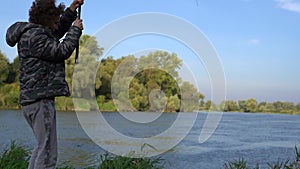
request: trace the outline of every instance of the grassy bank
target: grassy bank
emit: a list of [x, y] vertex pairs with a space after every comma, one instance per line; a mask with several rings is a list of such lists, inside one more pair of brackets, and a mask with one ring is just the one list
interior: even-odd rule
[[[164, 159], [160, 157], [152, 158], [136, 158], [124, 157], [112, 155], [108, 153], [102, 154], [99, 159], [101, 164], [96, 167], [88, 167], [84, 169], [163, 169], [166, 163]], [[4, 151], [0, 153], [0, 169], [27, 169], [30, 157], [28, 151], [21, 146], [13, 142], [7, 147]], [[300, 169], [300, 153], [297, 147], [295, 147], [295, 155], [294, 159], [288, 159], [284, 161], [278, 161], [274, 164], [266, 163], [268, 165], [268, 169]], [[220, 168], [229, 169], [251, 169], [251, 168], [247, 163], [246, 159], [240, 158], [242, 159], [234, 160], [230, 161], [224, 164], [224, 166], [220, 166]], [[74, 167], [70, 166], [60, 166], [56, 169], [75, 169]], [[253, 169], [260, 169], [260, 166], [257, 164]], [[171, 164], [170, 164], [171, 168], [177, 168]]]
[[[295, 147], [295, 158], [291, 160], [292, 159], [288, 159], [283, 161], [278, 160], [276, 163], [272, 164], [267, 162], [268, 163], [266, 163], [268, 167], [266, 168], [271, 169], [300, 169], [300, 153], [297, 147]], [[246, 160], [242, 158], [239, 158], [241, 159], [231, 161], [224, 164], [224, 169], [260, 169], [260, 167], [257, 163], [255, 167], [251, 167], [248, 165]]]
[[4, 150], [0, 155], [0, 169], [27, 169], [29, 158], [29, 153], [22, 147], [18, 145], [14, 142], [12, 142], [10, 146], [5, 149]]
[[[153, 158], [130, 158], [130, 154], [128, 157], [117, 156], [107, 153], [105, 153], [99, 157], [100, 165], [96, 167], [88, 167], [84, 169], [163, 169], [164, 167], [164, 161], [161, 157]], [[0, 169], [27, 169], [29, 162], [30, 156], [29, 151], [25, 149], [25, 148], [13, 141], [14, 142], [11, 142], [10, 146], [5, 148], [2, 153], [1, 151], [0, 154]], [[66, 166], [58, 166], [57, 169], [76, 169], [74, 168], [76, 167], [64, 165]]]
[[[289, 114], [300, 115], [300, 105], [294, 105], [293, 103], [285, 102], [277, 102], [265, 104], [272, 108], [265, 109], [257, 107], [251, 111], [246, 111], [237, 107], [236, 103], [232, 101], [225, 105], [228, 107], [218, 108], [212, 109], [211, 111], [226, 112], [250, 113], [257, 113], [280, 114]], [[117, 107], [115, 105], [113, 100], [104, 100], [98, 99], [102, 97], [98, 97], [96, 102], [88, 100], [82, 99], [76, 99], [76, 110], [81, 111], [86, 111], [95, 110], [99, 109], [102, 112], [113, 112], [117, 111]], [[2, 96], [0, 100], [0, 110], [21, 110], [21, 105], [20, 107], [19, 102], [18, 98], [20, 96], [16, 94], [4, 96], [1, 95], [1, 86], [0, 89], [0, 96]], [[72, 97], [57, 97], [55, 103], [57, 111], [75, 111], [74, 105], [74, 101]], [[210, 110], [204, 107], [199, 107], [199, 111], [209, 112]], [[228, 106], [235, 103], [235, 107], [234, 105]], [[8, 96], [12, 97], [14, 98], [9, 98]], [[10, 85], [13, 86], [15, 85]]]

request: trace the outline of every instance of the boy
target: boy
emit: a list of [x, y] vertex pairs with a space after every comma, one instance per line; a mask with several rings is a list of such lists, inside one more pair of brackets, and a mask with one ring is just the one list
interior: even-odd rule
[[[83, 0], [75, 0], [71, 3], [70, 7], [65, 10], [64, 4], [55, 5], [55, 0], [35, 0], [32, 5], [29, 11], [29, 22], [17, 22], [8, 28], [6, 37], [7, 44], [13, 47], [17, 44], [20, 64], [20, 103], [22, 107], [22, 111], [35, 136], [36, 142], [29, 164], [29, 169], [54, 169], [57, 161], [57, 144], [56, 121], [56, 113], [54, 101], [55, 97], [60, 96], [70, 96], [68, 85], [65, 79], [65, 65], [64, 61], [69, 58], [78, 44], [83, 29], [82, 20], [78, 19], [76, 10], [83, 2]], [[58, 41], [66, 34], [62, 42]]]

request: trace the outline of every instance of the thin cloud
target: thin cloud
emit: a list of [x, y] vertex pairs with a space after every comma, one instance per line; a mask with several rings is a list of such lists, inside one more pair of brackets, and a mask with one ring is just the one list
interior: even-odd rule
[[298, 2], [294, 0], [274, 0], [279, 4], [277, 4], [280, 8], [290, 11], [300, 13], [300, 4], [299, 0]]
[[256, 46], [260, 44], [262, 42], [258, 39], [254, 38], [255, 39], [249, 39], [247, 43], [249, 46]]

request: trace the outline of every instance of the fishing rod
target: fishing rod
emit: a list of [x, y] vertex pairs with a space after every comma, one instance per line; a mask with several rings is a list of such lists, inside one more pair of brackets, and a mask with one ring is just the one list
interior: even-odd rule
[[[79, 52], [79, 43], [81, 42], [78, 42], [78, 45], [76, 47], [75, 60], [75, 64], [76, 64], [80, 63], [78, 62]], [[83, 4], [80, 4], [78, 8], [78, 19], [82, 18], [81, 17], [81, 5]]]

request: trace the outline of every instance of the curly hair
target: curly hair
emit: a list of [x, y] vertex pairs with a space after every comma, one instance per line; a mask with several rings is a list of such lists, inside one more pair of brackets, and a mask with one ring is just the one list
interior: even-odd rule
[[52, 27], [54, 23], [55, 24], [56, 21], [55, 20], [64, 12], [65, 6], [65, 5], [61, 3], [57, 6], [55, 5], [56, 1], [57, 0], [35, 0], [32, 4], [32, 5], [29, 11], [29, 22], [39, 24], [50, 27]]

